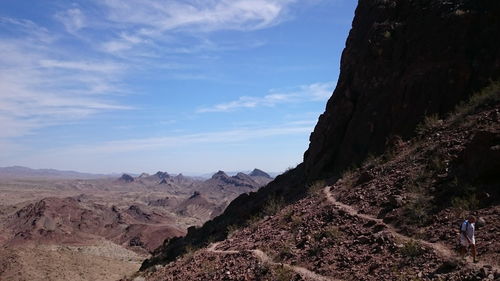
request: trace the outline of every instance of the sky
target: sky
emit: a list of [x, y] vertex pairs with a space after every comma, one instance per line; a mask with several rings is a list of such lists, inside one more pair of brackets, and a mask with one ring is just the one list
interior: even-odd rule
[[258, 168], [271, 172], [281, 172], [300, 163], [309, 143], [309, 136], [334, 89], [339, 75], [340, 58], [353, 18], [356, 0], [91, 0], [79, 1], [1, 0], [0, 8], [0, 166], [20, 165], [35, 168], [52, 168], [96, 173], [143, 172], [167, 171], [173, 173], [198, 174], [221, 170], [240, 171]]

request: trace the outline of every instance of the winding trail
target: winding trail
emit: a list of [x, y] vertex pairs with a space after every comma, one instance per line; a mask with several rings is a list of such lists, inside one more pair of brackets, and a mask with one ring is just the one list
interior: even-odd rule
[[[356, 216], [364, 219], [376, 222], [378, 224], [384, 225], [387, 229], [392, 234], [397, 238], [404, 241], [413, 240], [417, 241], [426, 247], [434, 250], [436, 254], [446, 259], [456, 259], [457, 255], [454, 251], [450, 250], [447, 246], [441, 243], [433, 243], [420, 239], [416, 239], [399, 233], [397, 229], [391, 225], [386, 223], [382, 220], [367, 214], [360, 213], [355, 209], [351, 206], [337, 201], [331, 191], [331, 186], [325, 186], [324, 191], [325, 195], [328, 201], [336, 207], [343, 210], [352, 216]], [[480, 261], [476, 263], [467, 263], [471, 266], [479, 269], [485, 266], [490, 267], [494, 270], [500, 272], [500, 268], [496, 266], [492, 265]]]
[[[338, 209], [345, 211], [348, 215], [355, 216], [370, 221], [376, 222], [377, 224], [385, 226], [386, 230], [390, 232], [396, 238], [402, 241], [406, 241], [413, 240], [417, 241], [422, 245], [433, 250], [439, 256], [446, 259], [457, 259], [457, 254], [442, 243], [433, 243], [420, 239], [413, 238], [400, 233], [396, 227], [386, 223], [381, 219], [371, 216], [371, 215], [359, 213], [354, 207], [337, 201], [331, 190], [331, 186], [326, 186], [323, 190], [326, 197], [327, 201], [333, 205]], [[243, 252], [248, 252], [265, 264], [283, 267], [296, 273], [306, 280], [317, 281], [340, 281], [342, 280], [329, 277], [323, 276], [303, 267], [276, 262], [264, 252], [259, 249], [241, 250], [243, 251], [233, 250], [217, 250], [217, 248], [221, 242], [213, 243], [205, 250], [208, 252], [218, 254], [237, 254]], [[500, 269], [496, 266], [480, 262], [476, 263], [468, 263], [469, 266], [479, 269], [486, 266], [495, 271], [500, 272]]]
[[318, 274], [303, 267], [297, 266], [281, 263], [274, 262], [271, 257], [270, 257], [260, 249], [256, 249], [240, 251], [232, 250], [216, 250], [217, 246], [222, 242], [216, 242], [218, 243], [213, 243], [205, 250], [208, 252], [218, 254], [237, 254], [241, 252], [250, 252], [255, 257], [264, 263], [273, 266], [281, 266], [287, 269], [295, 272], [299, 275], [306, 280], [317, 281], [343, 281], [341, 280], [323, 276]]

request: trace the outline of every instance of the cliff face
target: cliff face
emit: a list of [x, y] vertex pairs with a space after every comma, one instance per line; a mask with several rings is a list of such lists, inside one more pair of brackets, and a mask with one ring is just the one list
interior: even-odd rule
[[342, 56], [341, 72], [337, 86], [310, 139], [310, 145], [304, 156], [304, 163], [282, 175], [257, 192], [241, 195], [230, 204], [222, 215], [206, 223], [201, 229], [190, 228], [186, 237], [173, 239], [157, 250], [152, 258], [143, 264], [143, 269], [155, 264], [173, 260], [178, 255], [184, 253], [187, 246], [205, 246], [210, 238], [217, 241], [225, 238], [228, 226], [244, 224], [247, 219], [262, 211], [271, 198], [283, 198], [286, 203], [296, 200], [305, 194], [305, 185], [313, 180], [337, 175], [346, 168], [362, 161], [367, 155], [382, 153], [390, 136], [399, 135], [406, 139], [412, 135], [417, 125], [426, 115], [435, 114], [444, 115], [460, 102], [466, 99], [476, 90], [486, 85], [490, 79], [495, 80], [500, 76], [500, 42], [495, 35], [500, 34], [500, 0], [360, 0], [346, 46]]
[[425, 115], [437, 114], [443, 116], [477, 89], [487, 84], [489, 79], [497, 79], [500, 73], [500, 42], [494, 34], [500, 34], [500, 2], [493, 0], [418, 1], [402, 0], [382, 0], [378, 1], [360, 0], [353, 24], [341, 61], [341, 72], [336, 89], [310, 138], [310, 145], [304, 157], [306, 174], [311, 178], [335, 174], [348, 167], [361, 161], [369, 154], [379, 154], [383, 151], [390, 136], [398, 135], [404, 138], [410, 137]]

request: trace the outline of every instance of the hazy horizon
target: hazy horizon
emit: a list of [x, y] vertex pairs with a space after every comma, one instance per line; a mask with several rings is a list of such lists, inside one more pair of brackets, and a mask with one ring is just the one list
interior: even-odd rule
[[[202, 172], [193, 172], [171, 171], [164, 170], [160, 169], [147, 171], [124, 171], [104, 173], [96, 173], [78, 170], [70, 170], [56, 169], [48, 167], [41, 167], [37, 168], [17, 165], [13, 165], [11, 166], [0, 166], [0, 169], [17, 168], [25, 168], [33, 170], [53, 170], [61, 172], [73, 172], [77, 173], [110, 176], [125, 174], [138, 175], [145, 173], [152, 175], [158, 172], [166, 172], [172, 175], [177, 175], [181, 174], [185, 176], [194, 177], [210, 177], [221, 170], [217, 170]], [[257, 167], [251, 169], [235, 170], [222, 170], [222, 171], [231, 176], [241, 172], [245, 173], [249, 173], [256, 169], [262, 170], [271, 176], [274, 177], [286, 171], [271, 171], [263, 170]]]
[[244, 1], [147, 1], [54, 1], [50, 3], [8, 0], [0, 2], [0, 49], [3, 55], [0, 59], [0, 166], [20, 166], [80, 171], [90, 173], [138, 173], [161, 169], [172, 173], [203, 174], [219, 170], [237, 171], [258, 168], [265, 171], [280, 172], [301, 162], [309, 137], [335, 86], [339, 71], [340, 58], [354, 13], [355, 1], [339, 0], [282, 1], [274, 0]]

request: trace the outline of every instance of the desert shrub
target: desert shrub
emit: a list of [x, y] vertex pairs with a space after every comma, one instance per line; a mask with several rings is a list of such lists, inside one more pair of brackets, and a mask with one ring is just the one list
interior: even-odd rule
[[332, 226], [325, 228], [315, 233], [314, 236], [315, 240], [318, 241], [324, 238], [332, 240], [338, 240], [341, 236], [342, 235], [340, 229], [339, 231], [338, 227]]
[[302, 226], [302, 217], [294, 215], [294, 216], [291, 217], [291, 226], [292, 230], [297, 229], [301, 224]]
[[377, 157], [372, 154], [368, 154], [368, 155], [363, 162], [360, 167], [366, 168], [369, 167], [378, 165], [382, 162], [380, 157]]
[[459, 210], [464, 211], [468, 211], [478, 209], [480, 206], [480, 202], [475, 194], [472, 194], [467, 196], [461, 197], [456, 197], [452, 198], [451, 203], [452, 207]]
[[477, 187], [466, 182], [461, 181], [457, 178], [455, 178], [447, 183], [440, 186], [437, 197], [439, 202], [443, 203], [442, 206], [450, 206], [458, 210], [464, 211], [468, 211], [477, 209], [482, 207], [481, 202], [477, 197], [478, 191]]
[[420, 242], [416, 240], [411, 239], [411, 240], [406, 241], [400, 249], [400, 253], [405, 257], [413, 258], [421, 255], [425, 252], [424, 251]]
[[418, 194], [407, 203], [404, 207], [404, 214], [411, 224], [425, 225], [428, 221], [430, 212], [432, 211], [431, 198], [422, 194]]
[[193, 259], [197, 249], [199, 249], [198, 248], [192, 245], [187, 245], [185, 248], [186, 251], [183, 256], [184, 264], [186, 264], [190, 263]]
[[426, 116], [423, 121], [418, 126], [417, 124], [416, 133], [419, 135], [424, 135], [428, 133], [433, 131], [441, 125], [443, 121], [441, 120], [437, 114], [431, 114], [433, 115]]
[[293, 254], [291, 246], [289, 244], [285, 244], [279, 249], [278, 256], [279, 260], [282, 260], [293, 257]]
[[447, 166], [446, 159], [443, 158], [441, 154], [434, 154], [430, 159], [429, 164], [428, 162], [428, 167], [431, 171], [432, 172], [437, 173], [435, 172], [440, 172], [445, 170]]
[[346, 187], [352, 187], [354, 184], [356, 180], [356, 176], [355, 178], [356, 172], [354, 167], [352, 167], [347, 169], [346, 169], [342, 172], [341, 179], [343, 183]]
[[263, 212], [262, 210], [264, 216], [270, 216], [274, 215], [281, 210], [285, 206], [285, 202], [283, 198], [281, 197], [271, 197], [270, 200], [269, 198], [263, 208]]
[[232, 224], [232, 225], [227, 226], [227, 234], [229, 238], [240, 228], [236, 225]]
[[290, 269], [287, 267], [281, 266], [274, 268], [274, 280], [279, 281], [287, 281], [292, 280], [294, 276], [294, 272]]
[[252, 215], [245, 223], [245, 225], [249, 227], [252, 230], [256, 230], [258, 222], [262, 219], [262, 217], [258, 215]]
[[307, 253], [309, 257], [315, 257], [319, 256], [321, 252], [324, 247], [318, 243], [312, 245], [310, 246], [312, 247], [308, 248]]
[[284, 223], [288, 223], [292, 221], [292, 216], [293, 218], [294, 213], [292, 209], [287, 209], [289, 210], [286, 210], [282, 216], [282, 220]]
[[307, 189], [310, 194], [319, 194], [323, 189], [326, 185], [326, 182], [323, 180], [319, 180], [310, 184]]
[[490, 103], [495, 103], [500, 101], [500, 81], [490, 82], [490, 85], [484, 88], [479, 92], [472, 95], [468, 101], [460, 103], [455, 109], [453, 113], [451, 114], [450, 119], [454, 122], [460, 121], [465, 116], [474, 112], [481, 106]]

